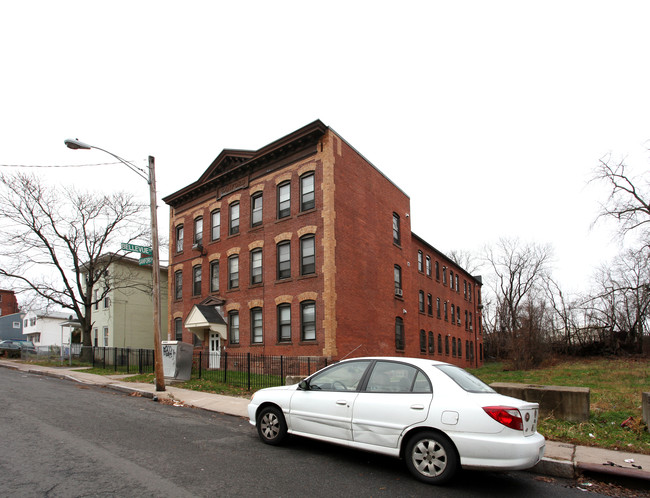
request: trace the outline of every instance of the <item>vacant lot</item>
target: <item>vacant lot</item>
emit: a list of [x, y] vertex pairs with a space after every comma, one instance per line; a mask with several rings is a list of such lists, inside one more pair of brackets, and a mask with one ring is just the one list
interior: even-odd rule
[[511, 382], [531, 384], [590, 387], [591, 416], [588, 422], [569, 422], [550, 418], [541, 420], [539, 430], [547, 439], [585, 445], [650, 454], [650, 434], [642, 421], [642, 392], [650, 392], [650, 359], [613, 359], [572, 359], [558, 362], [546, 368], [524, 371], [510, 371], [505, 363], [490, 363], [478, 369], [470, 370], [486, 383], [499, 382]]

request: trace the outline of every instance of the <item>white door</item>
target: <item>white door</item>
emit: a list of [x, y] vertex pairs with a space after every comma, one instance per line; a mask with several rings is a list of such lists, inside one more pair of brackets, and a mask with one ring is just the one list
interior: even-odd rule
[[210, 340], [209, 363], [209, 368], [214, 369], [220, 368], [220, 359], [221, 355], [220, 340], [220, 334], [211, 331], [210, 336]]

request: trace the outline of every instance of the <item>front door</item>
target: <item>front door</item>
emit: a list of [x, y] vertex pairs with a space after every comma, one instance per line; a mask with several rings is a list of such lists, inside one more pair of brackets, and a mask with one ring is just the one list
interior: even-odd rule
[[220, 343], [220, 334], [211, 331], [210, 336], [209, 366], [210, 369], [219, 369], [220, 367], [221, 352]]

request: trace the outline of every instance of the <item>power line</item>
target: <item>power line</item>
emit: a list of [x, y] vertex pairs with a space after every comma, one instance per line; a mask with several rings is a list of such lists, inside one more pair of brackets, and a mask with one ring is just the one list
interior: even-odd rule
[[68, 165], [29, 165], [7, 164], [0, 164], [0, 168], [71, 168], [88, 167], [92, 167], [112, 165], [116, 165], [123, 164], [120, 162], [111, 162], [107, 163], [84, 164]]

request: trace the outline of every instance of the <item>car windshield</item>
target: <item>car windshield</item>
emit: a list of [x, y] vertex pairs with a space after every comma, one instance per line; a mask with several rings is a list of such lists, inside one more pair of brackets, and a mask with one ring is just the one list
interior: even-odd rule
[[437, 368], [448, 376], [463, 389], [466, 391], [474, 393], [492, 393], [496, 392], [492, 388], [476, 377], [461, 368], [451, 365], [438, 365]]

